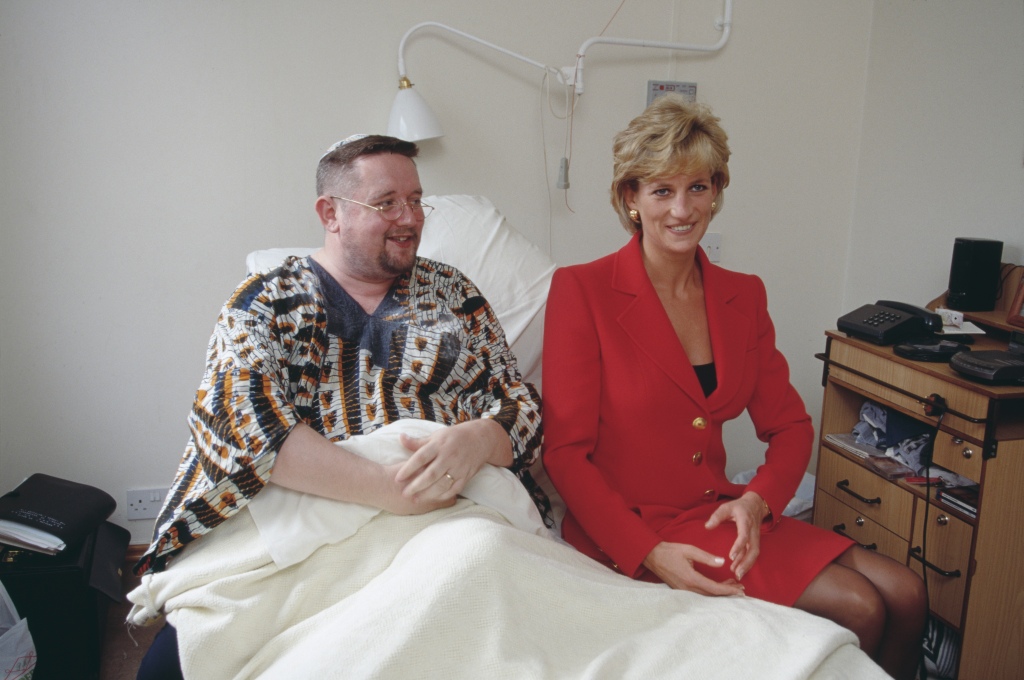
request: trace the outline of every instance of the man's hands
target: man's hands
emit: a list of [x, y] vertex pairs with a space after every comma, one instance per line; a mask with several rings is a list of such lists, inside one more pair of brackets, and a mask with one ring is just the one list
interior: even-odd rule
[[305, 424], [296, 425], [285, 440], [275, 461], [271, 482], [284, 487], [329, 498], [369, 505], [400, 515], [421, 514], [454, 504], [456, 496], [485, 463], [506, 467], [513, 461], [511, 440], [501, 425], [490, 419], [478, 419], [441, 429], [422, 439], [403, 436], [402, 442], [413, 454], [407, 462], [391, 465], [381, 465], [358, 456], [331, 442]]
[[736, 578], [720, 582], [705, 577], [694, 568], [694, 562], [714, 567], [723, 567], [726, 558], [712, 555], [692, 545], [666, 542], [658, 543], [644, 561], [644, 565], [671, 587], [707, 595], [743, 595], [743, 587], [740, 582], [753, 566], [759, 554], [760, 526], [767, 514], [765, 504], [760, 495], [754, 492], [747, 492], [740, 498], [722, 504], [706, 522], [705, 527], [710, 530], [728, 521], [735, 522], [737, 529], [737, 538], [730, 550], [730, 568]]
[[455, 495], [444, 498], [435, 498], [407, 497], [404, 493], [404, 488], [396, 480], [403, 463], [381, 466], [385, 492], [375, 505], [387, 511], [397, 515], [414, 515], [423, 514], [441, 508], [449, 507], [455, 503]]
[[402, 495], [412, 503], [435, 502], [450, 505], [472, 477], [487, 463], [505, 467], [512, 463], [511, 443], [505, 429], [491, 419], [477, 419], [439, 430], [424, 438], [401, 437], [403, 445], [413, 453], [409, 460], [399, 466], [394, 480], [402, 489]]

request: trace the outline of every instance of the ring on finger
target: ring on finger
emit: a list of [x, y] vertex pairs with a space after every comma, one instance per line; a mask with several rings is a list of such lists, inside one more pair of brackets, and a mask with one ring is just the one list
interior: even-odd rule
[[444, 475], [446, 477], [451, 481], [452, 485], [454, 485], [456, 480], [450, 474], [446, 472]]

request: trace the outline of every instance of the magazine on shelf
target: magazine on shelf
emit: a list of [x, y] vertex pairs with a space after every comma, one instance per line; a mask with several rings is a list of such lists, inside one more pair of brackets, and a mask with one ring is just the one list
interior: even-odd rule
[[857, 442], [856, 434], [848, 433], [832, 433], [824, 436], [826, 441], [864, 460], [867, 465], [874, 469], [877, 473], [890, 480], [918, 475], [917, 471], [890, 457], [886, 456], [885, 451], [870, 445]]
[[972, 518], [977, 518], [977, 513], [976, 509], [956, 502], [947, 497], [940, 497], [939, 499], [940, 503], [947, 507], [954, 509]]
[[825, 435], [825, 440], [830, 443], [848, 452], [861, 458], [884, 456], [884, 451], [873, 446], [857, 442], [856, 434], [848, 433], [834, 433]]
[[977, 514], [978, 494], [978, 487], [975, 485], [939, 489], [936, 494], [939, 501], [972, 517], [976, 518]]
[[116, 509], [116, 502], [108, 493], [91, 486], [38, 473], [27, 478], [13, 490], [0, 497], [0, 543], [52, 555], [60, 552], [68, 546], [76, 546], [94, 531]]
[[943, 499], [939, 502], [944, 506], [951, 509], [956, 510], [963, 514], [972, 519], [977, 519], [977, 514], [975, 510], [973, 510], [949, 503], [946, 499]]

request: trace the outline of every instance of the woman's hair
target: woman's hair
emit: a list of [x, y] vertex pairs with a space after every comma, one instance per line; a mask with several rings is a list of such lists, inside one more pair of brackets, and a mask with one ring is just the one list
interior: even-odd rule
[[717, 192], [715, 214], [722, 208], [724, 190], [729, 184], [728, 160], [730, 155], [726, 134], [719, 124], [719, 120], [706, 105], [689, 102], [680, 95], [670, 94], [659, 97], [640, 115], [632, 120], [626, 129], [616, 135], [613, 146], [613, 178], [611, 186], [611, 202], [627, 232], [635, 233], [639, 226], [629, 218], [625, 197], [626, 190], [638, 191], [639, 183], [681, 174], [695, 174], [702, 171], [710, 172], [712, 183]]

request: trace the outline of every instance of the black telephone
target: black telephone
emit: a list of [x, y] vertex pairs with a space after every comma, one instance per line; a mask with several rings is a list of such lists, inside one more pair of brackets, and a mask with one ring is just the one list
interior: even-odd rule
[[850, 336], [881, 345], [893, 344], [907, 339], [928, 335], [942, 330], [943, 323], [940, 315], [920, 307], [895, 301], [880, 300], [874, 304], [864, 305], [855, 310], [840, 317], [837, 323], [838, 329]]

